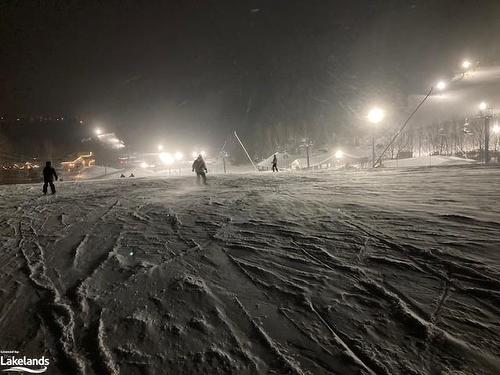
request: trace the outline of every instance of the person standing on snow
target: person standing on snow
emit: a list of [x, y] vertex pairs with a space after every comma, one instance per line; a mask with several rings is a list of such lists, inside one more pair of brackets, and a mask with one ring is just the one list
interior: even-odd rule
[[275, 154], [272, 161], [272, 171], [275, 172], [279, 172], [277, 165], [277, 158], [276, 154]]
[[43, 170], [44, 183], [43, 188], [43, 192], [45, 196], [47, 193], [47, 188], [50, 184], [51, 192], [53, 194], [57, 193], [53, 182], [55, 177], [56, 182], [58, 179], [58, 177], [55, 170], [51, 165], [51, 161], [47, 161], [45, 166]]
[[203, 180], [203, 184], [207, 184], [206, 179], [206, 174], [208, 171], [206, 167], [205, 161], [203, 159], [202, 155], [199, 155], [197, 159], [193, 162], [192, 169], [193, 172], [196, 172], [197, 178], [197, 182], [199, 185], [200, 181], [200, 176]]

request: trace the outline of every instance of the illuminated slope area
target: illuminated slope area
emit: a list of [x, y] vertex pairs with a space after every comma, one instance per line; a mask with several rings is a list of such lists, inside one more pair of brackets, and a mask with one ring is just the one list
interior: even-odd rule
[[1, 244], [0, 347], [28, 353], [47, 354], [55, 362], [50, 373], [191, 374], [289, 374], [390, 374], [465, 373], [492, 374], [500, 372], [499, 306], [500, 294], [500, 204], [494, 199], [500, 179], [500, 169], [476, 167], [451, 167], [443, 168], [300, 174], [259, 174], [211, 176], [209, 187], [196, 187], [193, 178], [121, 180], [60, 184], [57, 197], [39, 197], [39, 185], [0, 186]]

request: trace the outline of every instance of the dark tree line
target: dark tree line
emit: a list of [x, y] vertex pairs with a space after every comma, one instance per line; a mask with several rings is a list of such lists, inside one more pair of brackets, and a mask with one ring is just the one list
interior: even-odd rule
[[83, 139], [88, 138], [88, 130], [75, 119], [52, 120], [26, 119], [4, 121], [0, 122], [0, 161], [11, 161], [15, 162], [26, 161], [36, 158], [40, 160], [61, 160], [68, 155], [81, 151], [85, 147], [82, 143]]

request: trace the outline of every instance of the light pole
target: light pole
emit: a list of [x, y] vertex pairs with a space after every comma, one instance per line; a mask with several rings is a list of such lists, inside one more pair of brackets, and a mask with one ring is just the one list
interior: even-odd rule
[[222, 159], [223, 165], [223, 169], [224, 173], [227, 173], [226, 166], [226, 158], [228, 157], [228, 153], [225, 151], [221, 151], [220, 154], [219, 154]]
[[497, 122], [492, 128], [492, 132], [495, 136], [494, 148], [494, 152], [496, 160], [496, 162], [498, 162], [497, 147], [500, 134], [500, 127]]
[[487, 164], [490, 162], [489, 146], [490, 136], [490, 127], [489, 123], [490, 121], [490, 117], [488, 113], [486, 112], [488, 108], [488, 104], [484, 101], [480, 103], [479, 107], [481, 115], [484, 116], [484, 163]]
[[306, 152], [307, 166], [308, 170], [310, 167], [310, 162], [309, 149], [311, 145], [311, 142], [308, 140], [305, 146], [306, 148]]
[[307, 169], [311, 168], [310, 167], [310, 151], [309, 153], [310, 148], [313, 144], [311, 140], [308, 138], [304, 138], [303, 137], [302, 142], [299, 147], [301, 148], [304, 147], [306, 154], [306, 159]]
[[375, 167], [375, 126], [383, 120], [385, 116], [385, 112], [381, 109], [377, 107], [373, 107], [369, 112], [367, 116], [369, 122], [373, 124], [372, 131], [372, 167]]
[[184, 154], [182, 152], [178, 151], [174, 154], [174, 159], [178, 162], [179, 168], [179, 175], [181, 175], [182, 170], [181, 165], [183, 164], [179, 163], [184, 159]]
[[[94, 129], [94, 132], [98, 139], [102, 136], [104, 132], [103, 131], [101, 128], [98, 127]], [[107, 173], [107, 155], [102, 155], [104, 156], [103, 159], [105, 169], [104, 174], [106, 177]], [[101, 152], [102, 154], [102, 147], [100, 147]]]

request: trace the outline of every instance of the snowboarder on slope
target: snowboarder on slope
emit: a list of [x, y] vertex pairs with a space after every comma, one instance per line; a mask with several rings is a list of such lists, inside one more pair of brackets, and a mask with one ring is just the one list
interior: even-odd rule
[[272, 161], [272, 171], [275, 172], [279, 172], [277, 165], [277, 157], [275, 153]]
[[196, 172], [197, 178], [197, 182], [199, 185], [200, 181], [200, 176], [203, 180], [203, 184], [207, 184], [206, 179], [206, 174], [208, 171], [206, 167], [205, 161], [203, 159], [202, 155], [199, 155], [195, 161], [193, 162], [192, 169], [193, 172]]
[[44, 183], [43, 188], [43, 192], [45, 196], [47, 193], [47, 188], [49, 184], [50, 186], [52, 195], [56, 193], [56, 190], [53, 182], [55, 177], [56, 182], [58, 179], [58, 177], [55, 170], [51, 165], [51, 161], [47, 161], [45, 166], [43, 170]]

